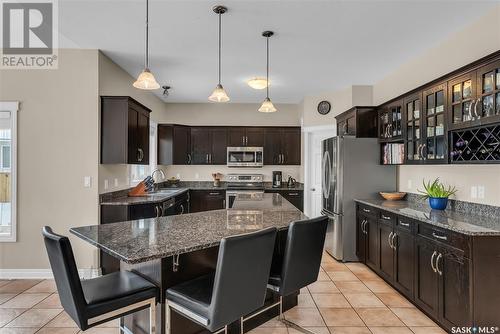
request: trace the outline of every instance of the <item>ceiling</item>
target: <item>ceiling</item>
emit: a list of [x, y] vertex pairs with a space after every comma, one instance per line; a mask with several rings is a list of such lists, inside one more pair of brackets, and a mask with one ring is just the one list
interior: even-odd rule
[[[233, 102], [249, 103], [262, 101], [266, 91], [252, 90], [245, 82], [253, 76], [265, 76], [265, 40], [260, 34], [265, 30], [274, 30], [275, 34], [270, 41], [270, 63], [271, 99], [278, 103], [299, 103], [305, 95], [331, 91], [355, 84], [373, 84], [404, 63], [444, 40], [449, 35], [478, 19], [499, 2], [493, 1], [424, 1], [420, 0], [382, 1], [322, 1], [308, 0], [298, 1], [230, 0], [218, 1], [184, 0], [180, 1], [150, 0], [150, 38], [151, 68], [160, 84], [173, 86], [167, 102], [205, 102], [217, 83], [217, 16], [211, 10], [213, 5], [222, 4], [228, 7], [228, 12], [223, 15], [223, 53], [222, 82]], [[144, 32], [145, 0], [101, 0], [89, 1], [59, 0], [59, 29], [64, 38], [61, 47], [98, 48], [135, 78], [142, 69], [144, 61]]]

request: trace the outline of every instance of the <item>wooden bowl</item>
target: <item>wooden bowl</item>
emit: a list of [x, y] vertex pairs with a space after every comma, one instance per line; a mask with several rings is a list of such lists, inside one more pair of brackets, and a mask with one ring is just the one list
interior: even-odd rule
[[389, 200], [395, 201], [397, 200], [401, 200], [405, 197], [407, 193], [405, 192], [381, 192], [379, 193], [384, 199]]

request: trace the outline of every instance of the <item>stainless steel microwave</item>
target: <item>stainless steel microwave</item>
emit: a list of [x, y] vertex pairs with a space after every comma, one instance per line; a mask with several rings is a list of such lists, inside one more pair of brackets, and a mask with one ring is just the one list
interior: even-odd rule
[[227, 167], [263, 167], [263, 147], [227, 147]]

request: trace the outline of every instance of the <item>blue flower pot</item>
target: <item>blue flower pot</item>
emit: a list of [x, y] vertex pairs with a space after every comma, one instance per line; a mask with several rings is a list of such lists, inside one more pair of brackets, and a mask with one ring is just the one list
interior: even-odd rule
[[445, 210], [447, 206], [448, 202], [448, 198], [436, 198], [430, 197], [429, 200], [430, 207], [435, 210]]

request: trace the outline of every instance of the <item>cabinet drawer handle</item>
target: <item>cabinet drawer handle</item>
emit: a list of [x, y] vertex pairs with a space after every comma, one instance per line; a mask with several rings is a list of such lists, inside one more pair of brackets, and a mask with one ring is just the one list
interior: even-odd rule
[[391, 220], [391, 217], [386, 216], [382, 214], [381, 217], [385, 220]]
[[395, 251], [397, 247], [396, 248], [395, 239], [397, 243], [398, 238], [397, 240], [397, 235], [398, 234], [394, 233], [391, 240], [392, 247]]
[[362, 212], [369, 213], [371, 212], [371, 210], [363, 208], [362, 210], [364, 211]]
[[181, 216], [184, 212], [184, 205], [182, 204], [180, 206], [181, 210], [181, 214], [180, 212]]
[[439, 269], [439, 262], [440, 260], [443, 256], [440, 252], [436, 259], [436, 270], [439, 275], [442, 276], [443, 272]]
[[364, 234], [368, 234], [368, 231], [366, 230], [366, 226], [368, 223], [367, 219], [366, 221], [365, 219], [364, 222], [362, 226], [362, 230]]
[[393, 249], [393, 246], [391, 242], [392, 241], [393, 233], [392, 231], [391, 231], [388, 237], [388, 242], [391, 249]]
[[210, 192], [209, 195], [218, 195], [221, 193], [217, 192]]
[[431, 257], [430, 263], [431, 261], [431, 267], [434, 273], [438, 272], [437, 271], [435, 266], [434, 265], [434, 259], [437, 254], [437, 253], [438, 252], [434, 251]]
[[402, 226], [406, 227], [410, 227], [410, 224], [409, 223], [405, 223], [400, 221], [399, 224]]
[[297, 196], [300, 194], [296, 193], [288, 193], [289, 196]]
[[443, 240], [447, 240], [449, 239], [445, 236], [438, 235], [434, 232], [432, 232], [432, 236], [437, 239]]

